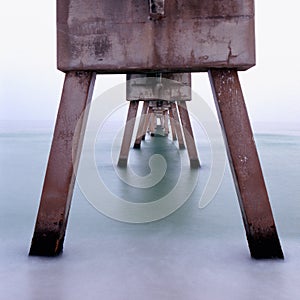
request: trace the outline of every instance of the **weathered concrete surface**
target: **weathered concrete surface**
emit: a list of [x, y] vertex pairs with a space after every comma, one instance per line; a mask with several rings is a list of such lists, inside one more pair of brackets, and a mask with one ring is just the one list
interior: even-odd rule
[[126, 100], [131, 101], [139, 100], [140, 101], [149, 101], [153, 100], [168, 101], [191, 101], [191, 73], [158, 73], [156, 74], [150, 73], [146, 74], [127, 74], [126, 91]]
[[200, 162], [198, 156], [197, 150], [194, 137], [192, 128], [188, 111], [187, 106], [185, 101], [179, 101], [177, 102], [178, 106], [178, 109], [180, 116], [182, 126], [187, 148], [190, 161], [190, 164], [191, 168], [199, 168], [200, 166]]
[[209, 73], [216, 106], [220, 121], [224, 134], [225, 143], [232, 173], [238, 197], [251, 254], [253, 258], [283, 258], [283, 255], [275, 224], [258, 156], [252, 131], [240, 84], [236, 70], [223, 70], [211, 69]]
[[62, 250], [74, 186], [76, 172], [79, 160], [88, 113], [88, 105], [91, 100], [96, 74], [95, 72], [69, 72], [66, 75], [52, 143], [39, 209], [30, 251], [30, 255], [49, 256], [54, 256], [60, 254]]
[[133, 148], [138, 149], [140, 149], [141, 143], [145, 136], [147, 128], [146, 127], [146, 116], [148, 112], [149, 105], [149, 101], [145, 101], [143, 104], [139, 125], [135, 142]]
[[124, 134], [123, 138], [119, 157], [118, 164], [119, 167], [126, 167], [128, 159], [131, 141], [133, 134], [135, 122], [135, 119], [137, 114], [139, 103], [139, 101], [131, 101], [129, 106], [126, 123], [125, 126]]
[[116, 0], [112, 1], [100, 0], [75, 0], [61, 1], [57, 0], [58, 67], [61, 71], [78, 70], [94, 70], [100, 73], [123, 73], [165, 71], [183, 72], [194, 71], [206, 71], [209, 67], [247, 69], [255, 64], [254, 19], [254, 7], [253, 0], [190, 0], [164, 1], [164, 17], [158, 20], [151, 20], [148, 0]]

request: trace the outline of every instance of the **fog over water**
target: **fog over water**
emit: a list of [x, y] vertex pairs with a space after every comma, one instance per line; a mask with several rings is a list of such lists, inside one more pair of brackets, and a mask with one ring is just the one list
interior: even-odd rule
[[[1, 193], [0, 212], [0, 293], [7, 299], [193, 299], [200, 297], [207, 299], [297, 299], [300, 294], [299, 284], [300, 274], [300, 236], [299, 166], [300, 135], [295, 134], [267, 132], [255, 135], [276, 222], [285, 256], [285, 261], [257, 261], [250, 258], [237, 200], [230, 173], [227, 168], [220, 189], [211, 203], [204, 209], [198, 209], [199, 197], [209, 173], [210, 153], [209, 148], [198, 127], [194, 124], [198, 150], [202, 163], [198, 185], [189, 200], [173, 214], [159, 221], [146, 224], [127, 224], [107, 218], [92, 207], [76, 185], [63, 255], [56, 258], [27, 257], [32, 234], [51, 140], [52, 128], [48, 125], [35, 123], [34, 130], [27, 125], [11, 127], [2, 123], [0, 138], [0, 189]], [[104, 130], [102, 134], [102, 146], [95, 148], [97, 163], [103, 179], [119, 181], [108, 160], [104, 160], [109, 149], [111, 137]], [[160, 139], [148, 137], [142, 147], [142, 154], [131, 151], [130, 162], [133, 166], [141, 166], [140, 156], [147, 152]], [[118, 183], [114, 187], [116, 193], [133, 194], [130, 188]], [[168, 138], [162, 138], [167, 147], [176, 147]], [[174, 151], [165, 154], [168, 161], [173, 159]]]
[[[1, 53], [0, 98], [0, 297], [8, 300], [73, 299], [245, 299], [298, 299], [300, 295], [300, 190], [299, 180], [300, 158], [300, 95], [299, 91], [300, 45], [295, 36], [295, 30], [298, 26], [299, 4], [295, 1], [256, 1], [256, 35], [257, 65], [246, 72], [239, 72], [241, 82], [253, 128], [264, 175], [278, 231], [286, 260], [254, 260], [250, 258], [238, 203], [231, 175], [227, 164], [222, 183], [213, 201], [203, 209], [198, 208], [199, 199], [209, 175], [211, 160], [209, 144], [200, 127], [193, 121], [198, 150], [202, 164], [196, 188], [185, 204], [166, 218], [146, 224], [128, 224], [111, 219], [98, 212], [87, 200], [76, 182], [63, 254], [56, 258], [27, 257], [39, 202], [64, 75], [56, 69], [55, 1], [28, 0], [24, 1], [5, 1], [0, 12]], [[125, 116], [125, 112], [107, 132], [104, 128], [95, 146], [96, 164], [104, 182], [118, 195], [126, 195], [134, 201], [151, 199], [156, 190], [142, 191], [126, 186], [115, 173], [110, 159], [112, 138], [110, 131], [117, 131]], [[166, 155], [166, 162], [175, 162], [178, 158], [177, 145], [168, 139], [159, 140], [148, 136], [140, 152], [131, 150], [130, 163], [137, 173], [145, 174], [149, 171], [147, 160], [154, 150]], [[193, 74], [192, 88], [215, 110], [207, 74]], [[105, 75], [97, 77], [94, 98], [125, 80], [125, 75]], [[159, 187], [167, 190], [176, 181], [178, 164], [166, 171], [166, 177]]]

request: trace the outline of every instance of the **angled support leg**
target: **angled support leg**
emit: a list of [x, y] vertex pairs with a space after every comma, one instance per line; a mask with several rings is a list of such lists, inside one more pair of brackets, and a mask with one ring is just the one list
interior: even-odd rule
[[157, 124], [157, 120], [152, 108], [149, 109], [150, 117], [150, 122], [149, 127], [150, 135], [153, 136], [155, 135], [156, 126]]
[[163, 113], [164, 129], [166, 137], [169, 133], [169, 125], [168, 121], [169, 123], [169, 117], [168, 112], [166, 109]]
[[228, 69], [210, 69], [209, 75], [219, 119], [224, 133], [225, 144], [227, 148], [227, 151], [241, 210], [251, 255], [254, 258], [284, 258], [276, 229], [268, 196], [250, 124], [237, 72], [236, 70]]
[[[96, 76], [95, 72], [69, 72], [66, 75], [52, 143], [48, 163], [39, 209], [30, 251], [29, 255], [48, 256], [54, 256], [60, 254], [62, 250], [73, 191], [76, 170], [78, 165], [88, 113], [88, 105], [91, 101], [94, 84]], [[74, 162], [72, 159], [72, 151], [74, 155]], [[76, 125], [78, 129], [75, 131]]]
[[185, 101], [182, 101], [178, 102], [178, 108], [181, 120], [187, 148], [190, 161], [191, 168], [199, 168], [200, 164], [196, 147], [193, 133], [190, 120], [189, 115]]
[[173, 113], [171, 107], [169, 109], [169, 115], [171, 128], [172, 134], [172, 139], [173, 141], [177, 140], [175, 125], [175, 123]]
[[126, 123], [124, 133], [120, 154], [118, 162], [118, 166], [121, 167], [126, 167], [127, 165], [128, 158], [130, 147], [132, 137], [135, 123], [135, 120], [137, 113], [139, 102], [140, 101], [130, 101]]
[[144, 128], [143, 137], [145, 137], [147, 132], [150, 132], [150, 127], [149, 129], [151, 121], [151, 117], [153, 113], [153, 111], [152, 107], [149, 107], [145, 118], [145, 123]]
[[171, 108], [172, 114], [174, 118], [174, 120], [176, 132], [177, 137], [178, 141], [179, 149], [185, 149], [185, 146], [183, 138], [183, 134], [182, 134], [180, 122], [177, 110], [177, 106], [175, 102], [172, 102], [171, 104]]
[[142, 130], [142, 140], [145, 140], [146, 135], [148, 126], [149, 126], [149, 115], [148, 117], [149, 111], [149, 101], [147, 101], [147, 108], [144, 115], [144, 122]]
[[135, 142], [133, 148], [138, 149], [140, 149], [142, 138], [143, 140], [145, 130], [146, 116], [148, 110], [149, 104], [149, 102], [148, 101], [144, 101], [142, 111], [140, 120], [139, 125]]

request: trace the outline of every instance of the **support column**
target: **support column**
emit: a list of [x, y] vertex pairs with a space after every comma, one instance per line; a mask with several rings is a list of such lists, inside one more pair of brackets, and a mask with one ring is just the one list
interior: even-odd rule
[[236, 70], [228, 69], [210, 69], [209, 75], [219, 119], [224, 133], [224, 138], [230, 165], [238, 197], [251, 254], [252, 258], [283, 258], [283, 254], [276, 229], [262, 172], [256, 148], [251, 127], [246, 108], [237, 72]]
[[164, 110], [163, 113], [164, 129], [166, 135], [168, 136], [169, 132], [169, 123], [168, 125], [169, 119], [168, 110]]
[[126, 123], [124, 133], [119, 159], [118, 164], [119, 167], [126, 167], [128, 159], [131, 141], [133, 133], [135, 122], [135, 120], [137, 113], [139, 102], [140, 101], [130, 101]]
[[[76, 172], [80, 156], [88, 112], [88, 105], [91, 101], [96, 75], [94, 72], [69, 72], [66, 75], [56, 122], [54, 134], [48, 162], [40, 204], [30, 251], [29, 255], [48, 256], [54, 256], [60, 254], [62, 250], [74, 186]], [[74, 156], [74, 160], [72, 160], [72, 151]]]
[[144, 139], [143, 139], [144, 141], [147, 132], [149, 132], [149, 129], [151, 116], [153, 112], [153, 111], [152, 107], [149, 107], [146, 115], [145, 120], [143, 135]]
[[185, 101], [178, 101], [178, 108], [181, 120], [187, 148], [190, 161], [190, 164], [192, 168], [196, 168], [200, 167], [200, 164], [196, 147], [193, 133], [190, 120], [189, 115]]
[[173, 117], [174, 117], [176, 133], [178, 141], [179, 149], [185, 149], [185, 147], [182, 133], [181, 128], [180, 122], [177, 110], [177, 106], [175, 102], [171, 102], [171, 108]]
[[144, 101], [142, 111], [140, 120], [139, 125], [135, 142], [133, 148], [138, 149], [140, 149], [141, 142], [145, 134], [146, 128], [145, 130], [146, 116], [148, 109], [149, 105], [149, 101]]
[[149, 127], [150, 135], [153, 136], [155, 135], [155, 133], [157, 122], [156, 116], [153, 110], [153, 108], [151, 108], [149, 109], [150, 117], [150, 122]]
[[172, 134], [172, 139], [173, 141], [177, 140], [176, 134], [175, 123], [173, 113], [171, 107], [169, 109], [169, 115], [171, 128]]

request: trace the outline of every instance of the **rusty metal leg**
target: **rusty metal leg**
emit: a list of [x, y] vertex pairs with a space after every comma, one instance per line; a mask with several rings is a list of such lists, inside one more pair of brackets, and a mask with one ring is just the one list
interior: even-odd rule
[[230, 164], [239, 201], [251, 255], [254, 258], [283, 258], [283, 254], [274, 221], [270, 204], [258, 156], [241, 88], [236, 70], [226, 69], [211, 69], [209, 73], [210, 80], [219, 117], [224, 133], [224, 137]]
[[177, 137], [178, 141], [179, 149], [183, 149], [185, 148], [182, 131], [181, 132], [181, 127], [179, 118], [177, 110], [177, 106], [175, 102], [172, 102], [171, 105], [172, 114], [174, 118], [174, 120], [176, 132]]
[[145, 113], [144, 120], [144, 124], [142, 134], [142, 140], [145, 140], [146, 135], [149, 124], [150, 117], [149, 112], [149, 102], [147, 101], [148, 102], [147, 109]]
[[192, 168], [196, 168], [200, 167], [200, 163], [196, 147], [193, 133], [190, 120], [189, 115], [185, 101], [181, 101], [176, 104], [178, 104], [178, 108], [181, 120], [186, 143], [191, 166]]
[[144, 133], [143, 137], [144, 135], [145, 137], [147, 132], [150, 133], [150, 128], [151, 118], [153, 111], [152, 107], [149, 107], [147, 112], [145, 122]]
[[164, 127], [165, 135], [167, 136], [169, 133], [169, 123], [168, 125], [169, 120], [167, 119], [169, 119], [168, 112], [166, 109], [163, 113], [163, 119]]
[[121, 167], [126, 167], [127, 165], [128, 158], [130, 146], [134, 128], [136, 115], [138, 109], [139, 101], [130, 101], [126, 123], [124, 133], [121, 149], [119, 158], [118, 162], [118, 166]]
[[[53, 256], [58, 255], [62, 251], [65, 234], [75, 179], [75, 174], [79, 160], [88, 112], [87, 106], [91, 100], [96, 74], [92, 72], [69, 72], [66, 75], [53, 138], [42, 194], [33, 237], [29, 255], [48, 256]], [[76, 160], [72, 161], [72, 150], [74, 155]], [[78, 130], [75, 131], [76, 125]]]
[[140, 149], [141, 142], [144, 136], [145, 129], [146, 116], [149, 105], [149, 103], [148, 101], [144, 101], [142, 111], [140, 120], [137, 134], [136, 139], [134, 144], [134, 148], [136, 149]]
[[151, 115], [153, 111], [154, 110], [150, 107], [149, 107], [145, 117], [145, 121], [143, 135], [143, 141], [145, 138], [146, 134], [149, 129], [150, 123]]
[[169, 110], [170, 126], [171, 124], [172, 137], [173, 141], [177, 140], [176, 134], [175, 123], [173, 113], [171, 108], [170, 106]]
[[[156, 124], [157, 126], [157, 120], [155, 114], [154, 115], [153, 110], [151, 107], [150, 120], [149, 129], [151, 136], [154, 136], [155, 134]], [[149, 110], [150, 112], [150, 109]]]

